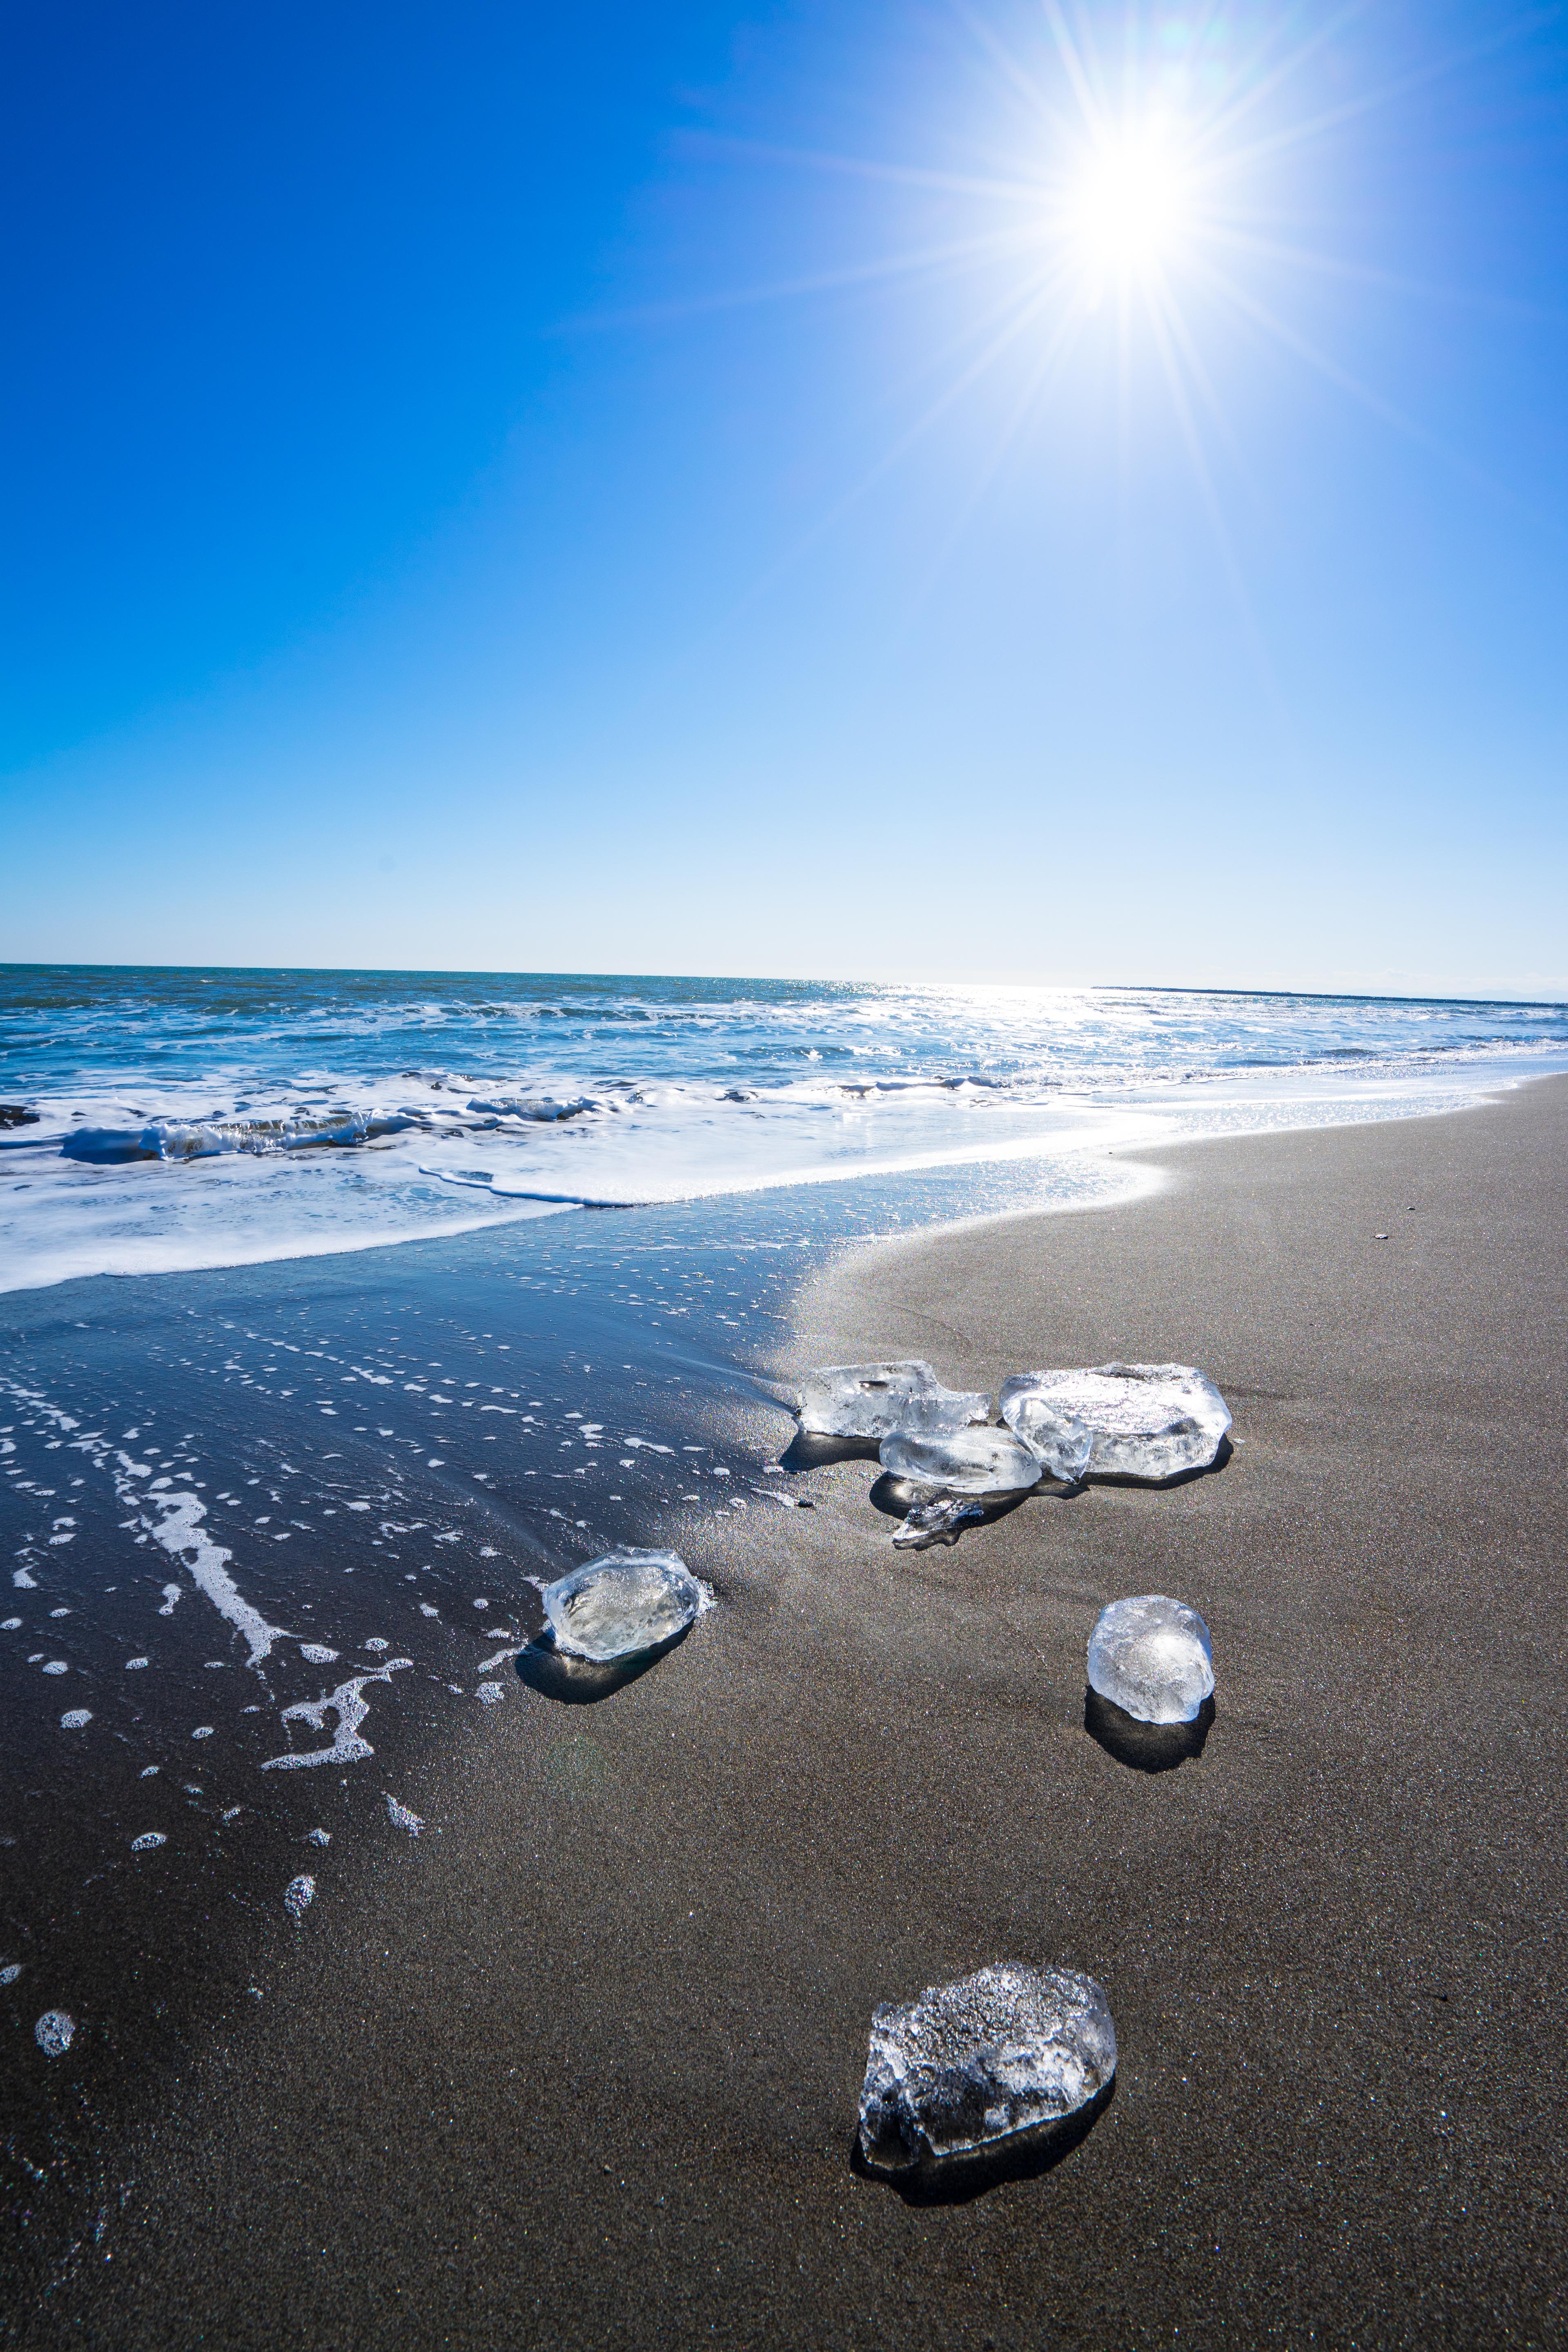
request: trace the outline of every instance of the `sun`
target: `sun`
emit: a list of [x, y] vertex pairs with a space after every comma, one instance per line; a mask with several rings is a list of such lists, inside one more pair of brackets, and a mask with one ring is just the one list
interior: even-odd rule
[[1096, 278], [1141, 277], [1175, 258], [1193, 227], [1192, 179], [1171, 129], [1157, 121], [1137, 124], [1095, 141], [1068, 194], [1067, 230], [1087, 270]]

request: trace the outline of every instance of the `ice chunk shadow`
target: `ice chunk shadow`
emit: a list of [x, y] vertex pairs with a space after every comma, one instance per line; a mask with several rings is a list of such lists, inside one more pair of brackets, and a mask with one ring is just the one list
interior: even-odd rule
[[1201, 1755], [1215, 1714], [1215, 1696], [1210, 1692], [1192, 1722], [1156, 1724], [1139, 1720], [1086, 1684], [1083, 1728], [1114, 1760], [1131, 1769], [1152, 1774], [1171, 1770]]
[[611, 1696], [646, 1674], [689, 1637], [692, 1625], [687, 1623], [665, 1643], [606, 1663], [578, 1656], [559, 1649], [548, 1630], [527, 1645], [515, 1658], [516, 1671], [525, 1685], [545, 1696], [565, 1705], [593, 1705]]
[[1012, 2136], [995, 2146], [967, 2158], [948, 2158], [940, 2167], [889, 2174], [877, 2170], [863, 2156], [858, 2129], [850, 2137], [849, 2168], [860, 2178], [888, 2187], [909, 2207], [935, 2207], [968, 2204], [1006, 2183], [1038, 2179], [1051, 2171], [1077, 2148], [1116, 2095], [1117, 2076], [1114, 2073], [1093, 2099], [1069, 2116]]
[[1233, 1458], [1234, 1449], [1231, 1440], [1226, 1435], [1220, 1437], [1213, 1462], [1177, 1471], [1166, 1478], [1157, 1480], [1111, 1472], [1101, 1473], [1091, 1468], [1087, 1475], [1087, 1485], [1134, 1488], [1151, 1492], [1163, 1492], [1221, 1473]]
[[879, 1460], [879, 1439], [860, 1439], [815, 1433], [797, 1430], [787, 1450], [780, 1457], [780, 1466], [788, 1473], [798, 1473], [851, 1459]]

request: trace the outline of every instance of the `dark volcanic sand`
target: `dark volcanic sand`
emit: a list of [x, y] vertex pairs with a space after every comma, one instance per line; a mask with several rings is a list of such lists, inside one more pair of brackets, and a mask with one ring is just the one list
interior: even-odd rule
[[[948, 1550], [895, 1556], [858, 1461], [810, 1474], [818, 1508], [706, 1522], [683, 1545], [722, 1601], [656, 1669], [599, 1706], [565, 1707], [527, 1692], [421, 1784], [433, 1834], [377, 1844], [301, 1928], [265, 2003], [237, 2014], [183, 2074], [123, 2168], [130, 2190], [21, 2340], [110, 2345], [736, 2345], [1544, 2344], [1561, 2340], [1564, 1413], [1568, 1080], [1461, 1117], [1195, 1147], [1161, 1155], [1175, 1181], [1137, 1207], [992, 1224], [859, 1256], [806, 1295], [797, 1363], [912, 1349], [966, 1386], [1037, 1363], [1185, 1358], [1211, 1371], [1237, 1412], [1229, 1466], [1175, 1490], [1035, 1499]], [[1117, 2096], [1085, 2141], [1053, 2168], [954, 2203], [912, 2203], [850, 2168], [851, 2130], [872, 2004], [1007, 1955], [1071, 1961], [1106, 1984], [1121, 2042]], [[1128, 1769], [1084, 1730], [1083, 1645], [1104, 1601], [1151, 1589], [1195, 1603], [1214, 1632], [1218, 1710], [1203, 1754], [1163, 1774]]]

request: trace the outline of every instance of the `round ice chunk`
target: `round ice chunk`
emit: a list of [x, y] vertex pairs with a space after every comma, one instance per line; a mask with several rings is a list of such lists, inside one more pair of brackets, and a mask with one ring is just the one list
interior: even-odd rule
[[611, 1553], [545, 1587], [542, 1596], [548, 1622], [559, 1650], [600, 1663], [609, 1663], [656, 1649], [673, 1640], [695, 1620], [706, 1602], [702, 1587], [676, 1553], [627, 1548]]
[[1232, 1418], [1221, 1394], [1201, 1370], [1180, 1364], [1111, 1363], [1088, 1369], [1036, 1370], [1010, 1376], [999, 1391], [1002, 1418], [1023, 1440], [1040, 1450], [1064, 1440], [1070, 1423], [1089, 1433], [1091, 1443], [1086, 1468], [1072, 1475], [1158, 1482], [1212, 1465]]
[[75, 2026], [71, 2015], [62, 2011], [51, 2010], [44, 2012], [37, 2021], [35, 2029], [35, 2038], [39, 2048], [47, 2055], [53, 2057], [62, 2055], [68, 2051], [74, 2037]]
[[947, 1391], [941, 1383], [931, 1366], [920, 1359], [820, 1368], [803, 1379], [799, 1415], [803, 1433], [875, 1441], [899, 1429], [934, 1434], [988, 1420], [992, 1405], [988, 1395]]
[[314, 1900], [317, 1883], [312, 1875], [303, 1873], [291, 1880], [285, 1890], [283, 1899], [285, 1906], [292, 1916], [298, 1921]]
[[1002, 1962], [951, 1984], [927, 1989], [912, 2003], [880, 2006], [873, 2012], [868, 2064], [859, 2106], [859, 2147], [868, 2167], [884, 2173], [928, 2170], [993, 2156], [1026, 2137], [1044, 2137], [1090, 2105], [1109, 2084], [1117, 2063], [1116, 2037], [1105, 1994], [1096, 1980], [1069, 1969]]
[[1153, 1594], [1121, 1600], [1104, 1609], [1090, 1636], [1088, 1650], [1088, 1679], [1094, 1691], [1137, 1720], [1156, 1724], [1191, 1723], [1215, 1688], [1210, 1635], [1203, 1619], [1191, 1607], [1163, 1595]]
[[880, 1463], [890, 1473], [915, 1485], [965, 1495], [996, 1494], [1025, 1490], [1037, 1485], [1044, 1472], [1040, 1459], [1007, 1431], [986, 1427], [967, 1429], [944, 1436], [916, 1435], [901, 1430], [883, 1439], [879, 1447]]

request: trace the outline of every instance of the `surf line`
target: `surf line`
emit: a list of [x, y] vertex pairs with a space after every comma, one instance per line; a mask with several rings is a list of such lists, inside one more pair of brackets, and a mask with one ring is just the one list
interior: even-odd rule
[[587, 1210], [624, 1210], [652, 1204], [647, 1202], [603, 1199], [563, 1192], [509, 1187], [500, 1191], [496, 1190], [492, 1181], [419, 1164], [418, 1173], [460, 1188], [479, 1191], [499, 1201], [515, 1200], [534, 1201], [548, 1204], [578, 1206]]

